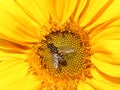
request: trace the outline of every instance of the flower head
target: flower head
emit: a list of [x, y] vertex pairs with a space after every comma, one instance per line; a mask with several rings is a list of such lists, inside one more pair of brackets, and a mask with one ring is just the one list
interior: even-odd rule
[[10, 0], [6, 2], [3, 0], [0, 1], [0, 37], [0, 77], [1, 84], [0, 85], [0, 89], [5, 90], [13, 89], [18, 90], [43, 90], [41, 89], [50, 90], [96, 90], [114, 90], [112, 89], [120, 90], [120, 63], [119, 58], [120, 46], [119, 42], [120, 34], [119, 27], [120, 29], [120, 13], [118, 9], [120, 2], [119, 0], [76, 0], [43, 0]]

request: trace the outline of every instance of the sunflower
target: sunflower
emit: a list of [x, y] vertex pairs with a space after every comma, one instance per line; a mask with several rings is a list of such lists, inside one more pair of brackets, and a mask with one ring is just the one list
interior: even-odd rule
[[119, 8], [120, 0], [1, 0], [0, 3], [0, 89], [3, 90], [114, 90], [120, 90], [120, 40], [120, 13]]

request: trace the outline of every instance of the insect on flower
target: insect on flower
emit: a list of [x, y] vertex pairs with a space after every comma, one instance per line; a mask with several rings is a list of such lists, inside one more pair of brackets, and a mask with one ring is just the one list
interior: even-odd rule
[[58, 50], [56, 46], [55, 47], [53, 43], [49, 43], [48, 45], [47, 43], [47, 46], [49, 49], [51, 53], [53, 60], [53, 62], [54, 68], [58, 68], [59, 64], [63, 65], [64, 67], [66, 65], [66, 61], [65, 61], [60, 53], [58, 53]]

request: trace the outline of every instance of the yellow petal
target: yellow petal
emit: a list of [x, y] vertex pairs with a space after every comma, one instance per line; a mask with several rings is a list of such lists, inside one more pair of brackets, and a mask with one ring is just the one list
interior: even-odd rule
[[22, 59], [22, 60], [27, 58], [27, 54], [15, 53], [9, 53], [0, 51], [0, 63], [2, 61], [6, 61], [4, 60], [11, 58]]
[[96, 44], [92, 46], [92, 49], [94, 53], [109, 53], [117, 55], [119, 55], [120, 50], [119, 46], [120, 48], [120, 40], [103, 40], [102, 42], [102, 40], [96, 43]]
[[52, 16], [54, 20], [55, 18], [56, 22], [61, 22], [61, 23], [66, 21], [67, 20], [68, 20], [72, 13], [75, 8], [76, 4], [77, 4], [77, 0], [72, 1], [74, 0], [65, 0], [67, 1], [63, 0], [46, 0], [46, 6], [51, 16], [51, 18]]
[[84, 0], [80, 0], [82, 1], [78, 0], [76, 7], [72, 15], [73, 20], [76, 22], [80, 22], [80, 20], [87, 9], [89, 2], [90, 1]]
[[39, 81], [36, 81], [33, 76], [29, 76], [25, 77], [25, 78], [20, 80], [19, 82], [15, 82], [13, 86], [11, 83], [11, 86], [6, 88], [6, 90], [38, 90], [39, 86]]
[[40, 24], [39, 24], [29, 16], [19, 7], [17, 3], [16, 3], [12, 0], [9, 1], [8, 0], [6, 4], [5, 1], [1, 1], [0, 4], [0, 11], [1, 9], [0, 16], [0, 25], [1, 25], [0, 27], [1, 31], [0, 29], [0, 34], [7, 36], [9, 35], [9, 39], [10, 38], [20, 41], [27, 42], [27, 41], [32, 42], [36, 41], [36, 39], [38, 40], [40, 33], [40, 31], [43, 31], [39, 28], [41, 28]]
[[116, 54], [104, 53], [93, 53], [95, 54], [91, 56], [95, 58], [96, 58], [96, 59], [104, 62], [113, 64], [118, 65], [120, 65], [120, 55]]
[[[75, 9], [76, 6], [78, 1], [76, 0], [68, 0], [70, 2], [67, 2], [68, 1], [66, 0], [66, 2], [65, 3], [66, 4], [64, 10], [62, 20], [62, 22], [68, 21], [66, 20], [69, 19], [69, 18]], [[65, 0], [63, 0], [64, 2]]]
[[21, 43], [16, 43], [16, 42], [3, 39], [0, 38], [0, 42], [1, 40], [0, 45], [0, 58], [2, 61], [2, 58], [6, 57], [6, 58], [10, 56], [13, 57], [25, 59], [27, 58], [27, 55], [30, 49], [30, 45], [24, 44], [26, 43], [23, 43], [19, 44]]
[[[110, 76], [116, 77], [120, 77], [120, 65], [114, 65], [100, 60], [95, 59], [97, 58], [91, 57], [91, 60], [94, 65], [102, 72]], [[114, 60], [114, 59], [113, 58], [113, 60]]]
[[78, 85], [78, 90], [94, 90], [94, 88], [90, 85], [84, 82], [80, 81]]
[[105, 74], [101, 72], [97, 69], [96, 68], [91, 70], [91, 75], [92, 73], [93, 78], [99, 81], [107, 83], [117, 87], [120, 87], [120, 78], [112, 77]]
[[[101, 42], [105, 40], [119, 40], [120, 39], [120, 20], [115, 22], [115, 23], [111, 24], [108, 28], [105, 29], [102, 29], [97, 31], [97, 30], [90, 35], [91, 38], [91, 41], [90, 42], [92, 45], [97, 44], [98, 42]], [[92, 35], [92, 34], [94, 34]], [[93, 36], [93, 35], [95, 35]]]
[[38, 88], [34, 86], [38, 85], [38, 83], [32, 75], [28, 74], [28, 72], [29, 64], [23, 61], [24, 60], [19, 60], [18, 58], [18, 60], [14, 58], [10, 58], [12, 59], [7, 59], [4, 61], [0, 63], [0, 82], [1, 80], [0, 85], [0, 89], [3, 90], [32, 90], [36, 88]]
[[31, 19], [39, 24], [44, 24], [42, 23], [46, 24], [45, 23], [47, 24], [48, 23], [49, 15], [47, 9], [46, 11], [46, 6], [44, 1], [42, 0], [38, 0], [40, 1], [36, 0], [32, 1], [34, 0], [24, 0], [26, 1], [22, 0], [15, 0], [17, 1], [13, 1], [25, 12]]
[[[87, 0], [85, 1], [85, 5], [82, 7], [83, 9], [83, 10], [80, 14], [80, 15], [78, 19], [80, 24], [80, 26], [84, 26], [89, 23], [91, 22], [92, 18], [95, 18], [95, 15], [99, 12], [100, 8], [101, 10], [102, 8], [107, 2], [107, 0], [96, 1], [92, 0], [91, 1]], [[79, 11], [79, 8], [82, 8], [80, 6], [78, 9]], [[102, 14], [102, 13], [101, 12], [101, 14]], [[100, 14], [99, 13], [99, 15], [100, 15]], [[80, 18], [80, 16], [81, 16], [81, 17]], [[96, 17], [97, 19], [97, 16]]]
[[96, 87], [96, 89], [94, 90], [120, 90], [120, 87], [115, 86], [104, 82], [105, 81], [101, 81], [94, 79], [92, 79], [88, 81], [91, 85], [92, 86]]
[[120, 29], [119, 31], [120, 27], [118, 26], [116, 27], [111, 27], [107, 29], [106, 29], [103, 31], [97, 34], [95, 34], [97, 35], [93, 37], [91, 41], [92, 51], [94, 53], [93, 56], [94, 57], [99, 60], [107, 61], [108, 62], [114, 64], [120, 64], [120, 59], [119, 61], [120, 57], [119, 55], [120, 49], [119, 50], [120, 44], [120, 40], [119, 42], [120, 38]]
[[[91, 2], [87, 1], [89, 2], [88, 7], [84, 14], [83, 16], [82, 14], [82, 16], [79, 21], [80, 21], [80, 26], [85, 27], [87, 27], [88, 30], [91, 30], [89, 29], [104, 22], [114, 17], [116, 17], [120, 15], [120, 13], [118, 9], [119, 7], [120, 1], [118, 0], [105, 0], [95, 1], [94, 0], [90, 1]], [[91, 26], [89, 27], [87, 26]]]
[[15, 41], [11, 41], [0, 38], [0, 42], [1, 40], [0, 44], [0, 48], [3, 47], [9, 48], [13, 48], [15, 50], [21, 50], [19, 49], [24, 50], [29, 50], [30, 48], [30, 46], [28, 45], [22, 44], [24, 45], [14, 42]]

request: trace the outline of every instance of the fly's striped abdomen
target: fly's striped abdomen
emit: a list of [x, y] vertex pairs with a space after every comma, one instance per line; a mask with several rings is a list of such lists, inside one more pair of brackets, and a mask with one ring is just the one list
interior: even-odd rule
[[54, 68], [58, 68], [59, 64], [62, 64], [60, 65], [65, 66], [67, 64], [65, 60], [64, 60], [62, 55], [58, 50], [56, 46], [52, 43], [49, 43], [47, 46], [49, 49], [51, 53], [52, 59], [53, 57], [53, 62]]

